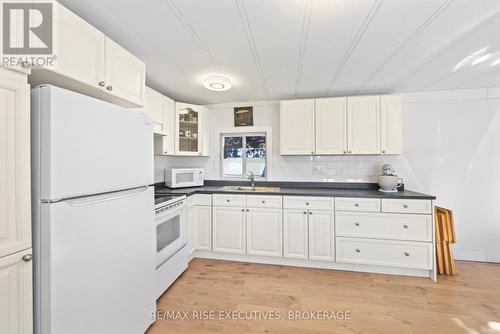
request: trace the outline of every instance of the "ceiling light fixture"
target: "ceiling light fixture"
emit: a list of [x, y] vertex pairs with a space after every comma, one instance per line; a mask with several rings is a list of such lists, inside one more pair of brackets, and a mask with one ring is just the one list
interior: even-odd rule
[[483, 55], [474, 60], [471, 65], [473, 66], [481, 63], [487, 60], [491, 57], [491, 53], [489, 53], [484, 55]]
[[225, 91], [229, 90], [232, 86], [231, 81], [228, 77], [220, 75], [210, 75], [204, 78], [202, 83], [204, 87], [210, 90], [215, 91]]
[[454, 67], [453, 72], [457, 71], [459, 69], [476, 57], [479, 56], [488, 50], [488, 47], [485, 47], [471, 54], [463, 59]]

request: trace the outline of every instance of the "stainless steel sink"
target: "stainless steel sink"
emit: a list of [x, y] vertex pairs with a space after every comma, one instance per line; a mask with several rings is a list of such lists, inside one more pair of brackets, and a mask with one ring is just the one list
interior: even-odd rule
[[250, 186], [225, 186], [221, 188], [219, 188], [219, 190], [224, 191], [245, 192], [279, 192], [280, 188], [278, 187], [258, 187], [253, 188]]

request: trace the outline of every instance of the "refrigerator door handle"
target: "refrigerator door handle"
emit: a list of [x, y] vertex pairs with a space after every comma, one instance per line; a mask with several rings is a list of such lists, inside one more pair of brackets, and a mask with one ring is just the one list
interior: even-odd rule
[[104, 194], [71, 199], [65, 201], [68, 205], [76, 207], [82, 206], [91, 205], [98, 203], [115, 200], [132, 196], [142, 193], [146, 192], [149, 188], [147, 185], [142, 187], [136, 188]]

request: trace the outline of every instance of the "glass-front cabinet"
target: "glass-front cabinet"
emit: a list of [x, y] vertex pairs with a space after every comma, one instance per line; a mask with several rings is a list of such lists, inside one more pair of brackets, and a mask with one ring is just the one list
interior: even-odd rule
[[176, 155], [203, 155], [202, 138], [202, 124], [203, 114], [201, 106], [182, 103], [176, 103], [176, 142], [175, 140]]

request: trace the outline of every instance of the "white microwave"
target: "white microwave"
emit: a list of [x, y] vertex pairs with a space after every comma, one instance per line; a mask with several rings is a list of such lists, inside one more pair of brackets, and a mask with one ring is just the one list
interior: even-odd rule
[[166, 168], [165, 171], [165, 186], [171, 188], [193, 187], [198, 186], [203, 186], [204, 182], [204, 172], [203, 168]]

